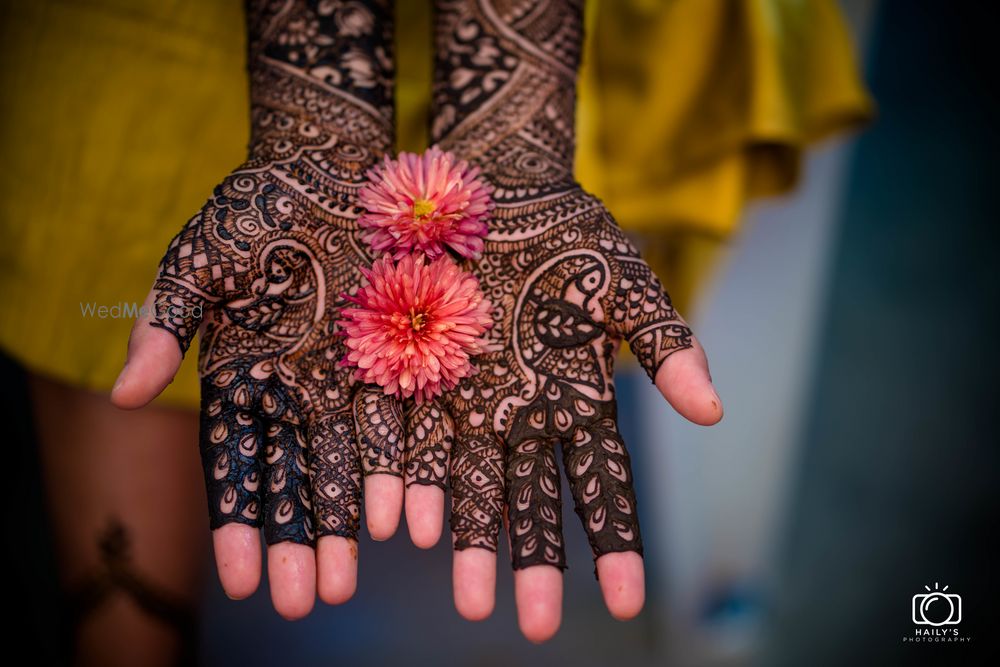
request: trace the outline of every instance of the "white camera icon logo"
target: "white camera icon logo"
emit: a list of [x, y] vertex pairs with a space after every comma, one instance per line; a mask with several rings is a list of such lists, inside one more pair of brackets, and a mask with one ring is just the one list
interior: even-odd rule
[[946, 593], [948, 586], [939, 590], [936, 582], [934, 590], [925, 585], [926, 593], [914, 595], [912, 599], [912, 620], [914, 624], [919, 625], [939, 626], [960, 624], [962, 617], [962, 603], [960, 595]]

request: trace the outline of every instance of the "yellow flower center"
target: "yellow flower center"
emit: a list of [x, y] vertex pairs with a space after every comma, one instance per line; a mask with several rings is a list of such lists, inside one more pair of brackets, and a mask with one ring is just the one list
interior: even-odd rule
[[415, 218], [419, 219], [428, 217], [436, 211], [436, 204], [432, 201], [421, 199], [416, 199], [413, 204], [413, 214]]
[[412, 329], [415, 331], [420, 331], [425, 324], [426, 317], [425, 313], [417, 313], [414, 308], [411, 307], [410, 312], [410, 318]]

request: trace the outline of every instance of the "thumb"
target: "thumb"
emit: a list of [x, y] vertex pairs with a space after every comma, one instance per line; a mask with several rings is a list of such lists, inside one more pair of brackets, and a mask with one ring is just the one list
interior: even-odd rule
[[692, 336], [691, 347], [674, 352], [664, 359], [654, 377], [655, 386], [676, 411], [691, 422], [704, 426], [710, 426], [719, 422], [723, 416], [722, 402], [713, 385], [705, 353], [700, 343]]
[[674, 308], [667, 293], [656, 276], [645, 262], [636, 257], [620, 260], [621, 273], [612, 312], [617, 333], [627, 340], [633, 353], [662, 394], [675, 410], [687, 419], [699, 425], [712, 425], [720, 421], [723, 415], [722, 403], [712, 383], [705, 352], [687, 324]]
[[180, 367], [185, 352], [200, 324], [203, 314], [203, 300], [187, 292], [188, 301], [182, 301], [180, 294], [176, 292], [171, 293], [163, 281], [158, 281], [147, 297], [130, 333], [126, 362], [111, 392], [111, 401], [116, 406], [125, 409], [136, 409], [148, 404], [170, 384]]

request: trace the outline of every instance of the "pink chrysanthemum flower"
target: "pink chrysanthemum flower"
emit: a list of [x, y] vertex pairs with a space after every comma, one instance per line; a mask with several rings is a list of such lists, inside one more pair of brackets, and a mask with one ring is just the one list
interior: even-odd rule
[[380, 385], [387, 394], [405, 398], [413, 395], [419, 403], [430, 399], [455, 386], [459, 380], [473, 373], [470, 357], [483, 351], [486, 342], [483, 336], [492, 323], [490, 315], [491, 305], [480, 290], [478, 281], [472, 274], [462, 271], [450, 257], [444, 256], [429, 262], [421, 255], [406, 255], [395, 265], [389, 255], [385, 255], [369, 269], [361, 269], [367, 281], [354, 297], [347, 297], [356, 307], [344, 307], [338, 323], [345, 335], [348, 352], [341, 363], [357, 368], [356, 377], [361, 381]]
[[492, 205], [489, 186], [479, 177], [479, 170], [463, 161], [457, 161], [451, 153], [433, 147], [421, 155], [402, 152], [396, 161], [386, 156], [385, 162], [368, 171], [369, 182], [359, 193], [360, 204], [368, 211], [358, 221], [365, 230], [365, 239], [377, 254], [389, 252], [398, 260], [410, 252], [422, 251], [432, 259], [442, 256], [449, 248], [461, 257], [477, 259], [484, 247], [482, 238], [487, 234], [487, 223]]

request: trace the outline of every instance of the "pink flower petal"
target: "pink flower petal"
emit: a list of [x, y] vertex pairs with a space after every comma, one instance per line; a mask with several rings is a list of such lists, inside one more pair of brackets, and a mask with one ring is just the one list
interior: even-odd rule
[[366, 282], [342, 310], [338, 325], [348, 351], [341, 363], [354, 368], [358, 381], [380, 385], [387, 394], [405, 398], [412, 396], [418, 401], [430, 400], [474, 372], [469, 356], [481, 352], [487, 344], [484, 334], [492, 325], [490, 301], [486, 300], [475, 277], [463, 271], [445, 254], [429, 262], [423, 254], [406, 254], [395, 264], [391, 255], [385, 254], [369, 269], [363, 271]]
[[386, 156], [383, 163], [368, 171], [369, 182], [360, 192], [359, 199], [366, 212], [359, 219], [364, 238], [377, 253], [389, 252], [398, 260], [418, 250], [434, 260], [450, 249], [461, 257], [478, 258], [484, 249], [482, 239], [488, 232], [487, 224], [493, 205], [490, 197], [491, 187], [480, 177], [478, 169], [433, 146], [422, 155], [404, 152], [395, 161]]

